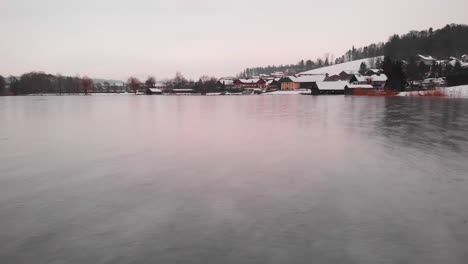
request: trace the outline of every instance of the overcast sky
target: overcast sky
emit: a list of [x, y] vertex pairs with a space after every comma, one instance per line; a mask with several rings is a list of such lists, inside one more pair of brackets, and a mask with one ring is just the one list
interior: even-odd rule
[[326, 52], [340, 56], [353, 45], [357, 47], [386, 40], [392, 33], [404, 33], [413, 29], [441, 28], [450, 22], [468, 24], [468, 2], [464, 0], [395, 0], [391, 1], [365, 0], [328, 0], [324, 1], [302, 0], [240, 0], [234, 1], [212, 0], [133, 0], [129, 1], [111, 0], [0, 0], [0, 75], [17, 75], [30, 71], [42, 71], [67, 75], [88, 75], [92, 77], [125, 79], [132, 74], [142, 78], [152, 75], [159, 79], [173, 76], [177, 70], [194, 79], [201, 75], [212, 75], [218, 77], [236, 74], [246, 67], [296, 63], [300, 59], [323, 57]]

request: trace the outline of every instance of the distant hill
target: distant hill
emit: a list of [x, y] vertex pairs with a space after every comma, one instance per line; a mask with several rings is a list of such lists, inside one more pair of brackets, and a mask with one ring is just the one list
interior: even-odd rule
[[[289, 74], [296, 74], [301, 72], [310, 71], [317, 72], [314, 70], [333, 65], [340, 65], [344, 63], [357, 61], [358, 69], [362, 59], [383, 56], [388, 56], [393, 59], [402, 60], [407, 60], [419, 54], [430, 55], [438, 59], [446, 59], [451, 56], [460, 57], [465, 54], [468, 54], [468, 25], [458, 24], [449, 24], [442, 28], [435, 30], [431, 28], [419, 31], [413, 30], [401, 35], [396, 34], [389, 37], [386, 42], [375, 43], [364, 47], [356, 48], [353, 46], [343, 55], [339, 57], [330, 56], [329, 54], [323, 58], [320, 58], [314, 61], [310, 60], [302, 60], [295, 64], [248, 68], [242, 71], [238, 76], [241, 77], [249, 77], [262, 74], [269, 74], [273, 72], [280, 71]], [[346, 64], [346, 67], [355, 64]], [[367, 67], [373, 67], [371, 64]]]
[[379, 60], [383, 61], [384, 56], [379, 56], [377, 57], [367, 58], [348, 62], [331, 65], [332, 66], [323, 67], [307, 71], [299, 73], [300, 74], [322, 74], [337, 75], [343, 71], [347, 71], [358, 72], [360, 68], [360, 66], [362, 62], [366, 63], [368, 69], [369, 68], [375, 68]]

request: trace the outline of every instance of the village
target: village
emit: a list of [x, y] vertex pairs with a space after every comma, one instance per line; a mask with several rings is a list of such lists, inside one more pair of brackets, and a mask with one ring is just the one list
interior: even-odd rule
[[[367, 65], [376, 66], [375, 61], [381, 61], [384, 56], [358, 60], [338, 64], [289, 75], [283, 72], [274, 72], [270, 74], [261, 74], [246, 78], [224, 77], [217, 80], [215, 90], [201, 94], [208, 95], [231, 95], [264, 94], [278, 95], [299, 94], [319, 95], [326, 94], [344, 94], [349, 95], [384, 91], [388, 82], [388, 77], [378, 63], [376, 68], [368, 68]], [[451, 69], [459, 68], [463, 70], [468, 69], [468, 55], [464, 55], [459, 58], [453, 57], [446, 59], [437, 59], [429, 55], [422, 55], [418, 54], [414, 62], [403, 61], [403, 65], [408, 73], [411, 64], [417, 65], [417, 70], [422, 72], [419, 78], [409, 75], [406, 85], [406, 91], [427, 91], [447, 87], [447, 82], [444, 73]], [[195, 94], [199, 92], [194, 89], [175, 87], [169, 83], [158, 82], [152, 87], [143, 86], [137, 91], [141, 94]]]

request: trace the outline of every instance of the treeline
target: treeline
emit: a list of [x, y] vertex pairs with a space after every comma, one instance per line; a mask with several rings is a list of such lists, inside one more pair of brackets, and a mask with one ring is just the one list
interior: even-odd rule
[[384, 43], [373, 44], [357, 49], [354, 46], [344, 54], [345, 61], [349, 61], [379, 56], [388, 56], [395, 60], [407, 60], [419, 54], [426, 55], [430, 55], [440, 59], [446, 59], [451, 56], [458, 57], [468, 53], [468, 25], [456, 24], [451, 24], [434, 31], [432, 27], [427, 30], [417, 31], [413, 30], [401, 35], [396, 34], [392, 36]]
[[22, 75], [18, 78], [13, 76], [6, 78], [0, 76], [0, 94], [6, 94], [6, 84], [9, 83], [9, 93], [15, 95], [29, 94], [52, 93], [58, 94], [69, 93], [76, 93], [92, 91], [99, 92], [115, 92], [125, 90], [125, 87], [106, 82], [102, 83], [95, 83], [89, 78], [85, 76], [81, 77], [74, 77], [58, 75], [54, 75], [41, 72], [30, 72]]
[[42, 72], [30, 72], [23, 75], [19, 78], [11, 76], [8, 79], [10, 90], [9, 88], [10, 93], [17, 95], [24, 94], [49, 93], [80, 93], [80, 77], [56, 76], [51, 74], [47, 74]]
[[395, 35], [390, 37], [389, 41], [385, 43], [384, 50], [385, 55], [395, 59], [401, 59], [406, 60], [415, 55], [418, 54], [430, 55], [440, 59], [445, 59], [451, 56], [459, 57], [464, 54], [468, 53], [468, 25], [451, 24], [435, 31], [431, 28], [427, 30], [419, 31], [410, 31], [409, 33], [402, 35]]
[[336, 59], [333, 55], [326, 53], [323, 58], [318, 58], [314, 60], [310, 59], [305, 60], [301, 60], [295, 64], [283, 65], [277, 65], [279, 66], [272, 65], [265, 67], [260, 67], [246, 68], [236, 76], [239, 78], [246, 78], [254, 76], [258, 76], [264, 74], [268, 75], [275, 72], [280, 72], [290, 74], [290, 75], [305, 71], [323, 67], [339, 63], [344, 62], [344, 56]]
[[[21, 75], [19, 78], [12, 76], [5, 78], [0, 75], [0, 95], [7, 95], [7, 93], [13, 95], [36, 94], [46, 93], [55, 94], [78, 93], [99, 92], [107, 92], [142, 91], [147, 88], [156, 87], [156, 79], [153, 77], [149, 77], [143, 82], [134, 77], [130, 77], [127, 82], [122, 85], [111, 84], [108, 82], [94, 82], [92, 79], [85, 76], [81, 77], [74, 77], [58, 75], [54, 75], [41, 72], [32, 72]], [[192, 89], [196, 92], [201, 93], [205, 93], [223, 91], [224, 87], [218, 85], [218, 79], [214, 77], [203, 76], [196, 80], [190, 80], [184, 77], [181, 73], [177, 73], [174, 78], [166, 79], [161, 82], [164, 87], [165, 92], [170, 92], [174, 89]], [[5, 89], [9, 84], [9, 90]]]
[[[194, 80], [185, 78], [183, 74], [177, 71], [175, 77], [161, 81], [164, 88], [164, 92], [170, 92], [174, 89], [192, 89], [198, 93], [206, 93], [223, 91], [225, 87], [218, 85], [218, 79], [214, 77], [206, 76], [201, 76], [198, 80]], [[153, 77], [148, 77], [144, 82], [135, 77], [130, 77], [127, 81], [128, 87], [135, 92], [142, 89], [156, 87], [156, 79]]]

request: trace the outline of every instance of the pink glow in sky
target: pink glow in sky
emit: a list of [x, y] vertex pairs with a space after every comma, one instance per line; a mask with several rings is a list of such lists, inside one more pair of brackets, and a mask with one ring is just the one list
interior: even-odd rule
[[314, 59], [328, 53], [340, 56], [353, 45], [357, 47], [386, 40], [391, 34], [430, 28], [439, 28], [451, 23], [468, 24], [468, 3], [464, 0], [424, 0], [367, 1], [332, 0], [322, 1], [282, 0], [243, 0], [233, 1], [211, 0], [186, 1], [180, 0], [165, 1], [143, 0], [122, 1], [116, 0], [83, 0], [79, 1], [57, 0], [0, 0], [0, 75], [17, 75], [30, 71], [42, 71], [67, 75], [86, 75], [102, 78], [126, 79], [130, 75], [145, 77], [151, 75], [161, 78], [172, 77], [178, 70], [191, 79], [203, 75], [223, 76], [236, 74], [246, 67], [296, 63], [301, 59]]

